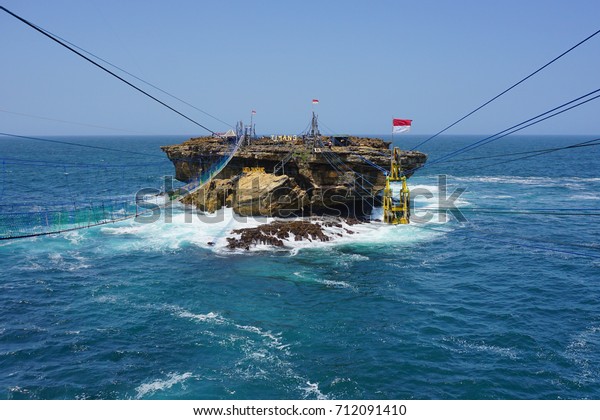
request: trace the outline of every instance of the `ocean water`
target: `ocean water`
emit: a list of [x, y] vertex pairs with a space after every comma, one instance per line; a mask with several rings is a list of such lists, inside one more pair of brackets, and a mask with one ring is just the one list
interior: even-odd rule
[[[0, 399], [599, 399], [600, 391], [600, 152], [596, 146], [549, 153], [529, 159], [483, 167], [520, 156], [453, 162], [424, 169], [409, 180], [420, 222], [405, 226], [388, 226], [377, 222], [349, 227], [353, 231], [326, 243], [292, 242], [283, 250], [261, 247], [249, 252], [228, 251], [225, 239], [233, 228], [257, 225], [265, 220], [239, 220], [226, 210], [199, 218], [175, 208], [171, 218], [149, 223], [129, 221], [62, 234], [0, 242]], [[174, 170], [157, 146], [184, 141], [186, 137], [125, 137], [63, 138], [58, 140], [146, 153], [139, 155], [28, 140], [0, 140], [0, 204], [87, 201], [108, 195], [127, 195], [143, 187], [158, 187]], [[513, 136], [461, 156], [475, 157], [565, 146], [593, 138], [589, 136]], [[433, 160], [485, 136], [442, 136], [420, 148]], [[418, 144], [422, 137], [404, 136], [395, 140], [403, 149]], [[433, 211], [453, 203], [465, 218]], [[439, 202], [458, 188], [467, 189], [457, 199]]]

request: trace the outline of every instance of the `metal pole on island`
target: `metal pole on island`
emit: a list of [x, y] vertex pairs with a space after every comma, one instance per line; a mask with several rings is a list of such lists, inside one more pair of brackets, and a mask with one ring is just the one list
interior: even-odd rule
[[312, 115], [311, 126], [309, 134], [309, 136], [313, 138], [313, 142], [316, 142], [317, 138], [320, 134], [318, 128], [318, 124], [317, 119], [315, 112], [315, 105], [319, 105], [319, 100], [317, 99], [312, 99]]
[[251, 116], [250, 133], [250, 137], [253, 138], [255, 137], [255, 131], [253, 121], [253, 117], [256, 113], [255, 109], [254, 111], [253, 109], [251, 112]]

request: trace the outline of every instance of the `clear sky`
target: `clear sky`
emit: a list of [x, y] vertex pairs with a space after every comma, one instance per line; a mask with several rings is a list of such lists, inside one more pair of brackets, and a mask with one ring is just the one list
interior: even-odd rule
[[[251, 109], [258, 111], [255, 118], [258, 133], [294, 134], [304, 130], [310, 118], [312, 98], [320, 99], [318, 110], [322, 124], [337, 132], [383, 134], [391, 132], [391, 117], [414, 119], [412, 134], [430, 134], [438, 131], [600, 28], [600, 0], [397, 1], [250, 1], [0, 0], [1, 5], [50, 31], [118, 65], [231, 124], [240, 119], [248, 121]], [[206, 134], [201, 129], [146, 98], [6, 14], [0, 13], [1, 60], [0, 69], [0, 131], [27, 135], [141, 133], [146, 134]], [[529, 81], [455, 127], [448, 133], [491, 134], [600, 87], [600, 34]], [[526, 133], [600, 134], [600, 99], [530, 129]], [[158, 93], [173, 106], [215, 131], [224, 131], [229, 127]], [[90, 125], [79, 125], [18, 115], [26, 114]]]

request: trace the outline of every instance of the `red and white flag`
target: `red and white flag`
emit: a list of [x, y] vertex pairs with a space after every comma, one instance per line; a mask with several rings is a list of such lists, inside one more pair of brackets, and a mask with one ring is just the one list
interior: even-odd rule
[[392, 134], [396, 134], [409, 131], [411, 127], [412, 121], [413, 120], [405, 119], [398, 119], [394, 118], [393, 121], [393, 129]]
[[318, 104], [319, 104], [319, 100], [317, 99], [312, 99], [312, 103], [313, 105]]
[[253, 110], [251, 111], [252, 115], [255, 115], [257, 113], [255, 112], [257, 111]]

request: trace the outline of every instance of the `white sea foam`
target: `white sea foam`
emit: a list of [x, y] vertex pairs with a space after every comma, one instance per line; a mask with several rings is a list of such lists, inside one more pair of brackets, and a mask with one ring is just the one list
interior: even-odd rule
[[596, 381], [600, 375], [600, 370], [595, 362], [600, 346], [600, 325], [592, 325], [580, 333], [574, 336], [566, 348], [565, 355], [569, 359], [578, 367], [579, 373], [576, 379], [578, 383], [583, 384]]
[[213, 312], [210, 312], [206, 314], [195, 314], [185, 310], [180, 311], [177, 315], [182, 318], [187, 318], [202, 322], [208, 322], [223, 323], [224, 319], [218, 314]]
[[26, 394], [30, 394], [31, 392], [31, 391], [25, 388], [22, 388], [18, 386], [14, 386], [8, 388], [9, 393], [15, 393]]
[[242, 325], [238, 324], [233, 321], [226, 318], [215, 312], [210, 312], [206, 314], [196, 314], [177, 306], [165, 306], [170, 312], [179, 317], [193, 320], [198, 322], [220, 324], [225, 325], [247, 332], [258, 335], [266, 341], [268, 346], [282, 350], [288, 349], [289, 345], [287, 344], [283, 344], [281, 340], [281, 333], [274, 333], [271, 331], [266, 331], [258, 327], [250, 325]]
[[600, 200], [600, 196], [599, 194], [585, 193], [581, 194], [571, 195], [569, 198], [572, 200]]
[[152, 309], [156, 309], [162, 311], [166, 310], [168, 312], [178, 317], [183, 318], [189, 319], [200, 322], [209, 322], [218, 324], [227, 322], [228, 321], [218, 313], [212, 311], [205, 314], [198, 314], [191, 312], [188, 310], [176, 305], [157, 305], [151, 304], [146, 307]]
[[333, 288], [340, 288], [356, 290], [356, 287], [344, 281], [324, 280], [317, 280], [317, 282]]
[[328, 398], [327, 396], [320, 391], [318, 383], [312, 383], [308, 381], [306, 381], [306, 387], [301, 388], [305, 393], [304, 397], [307, 398], [315, 398], [318, 400], [327, 400]]
[[102, 227], [101, 229], [103, 233], [114, 235], [130, 235], [139, 233], [142, 229], [142, 226], [120, 226], [118, 227]]
[[85, 238], [85, 233], [80, 230], [75, 231], [67, 232], [66, 232], [62, 234], [64, 238], [68, 240], [71, 244], [76, 246], [80, 244]]
[[293, 274], [304, 281], [309, 282], [313, 282], [325, 285], [326, 286], [332, 288], [348, 289], [352, 290], [357, 291], [357, 288], [353, 285], [347, 282], [338, 280], [333, 280], [316, 278], [312, 273], [307, 274], [299, 272], [294, 272]]
[[462, 339], [452, 337], [443, 341], [449, 341], [454, 344], [459, 348], [453, 347], [453, 350], [460, 352], [458, 353], [469, 352], [482, 352], [494, 354], [514, 360], [518, 358], [517, 352], [515, 349], [486, 344], [485, 342], [472, 342]]
[[102, 303], [116, 303], [119, 299], [117, 296], [113, 295], [102, 295], [96, 298], [96, 300], [97, 302]]
[[600, 326], [590, 326], [580, 333], [573, 337], [567, 347], [567, 352], [571, 354], [580, 353], [583, 351], [586, 351], [596, 346], [600, 345]]
[[77, 271], [81, 269], [85, 269], [91, 266], [87, 263], [88, 259], [77, 252], [70, 251], [63, 255], [63, 254], [57, 252], [53, 252], [47, 255], [50, 261], [50, 267], [56, 269], [63, 271]]
[[200, 215], [184, 212], [182, 206], [173, 210], [172, 216], [165, 217], [165, 212], [162, 213], [160, 219], [152, 222], [143, 222], [132, 220], [121, 222], [111, 227], [101, 227], [101, 233], [108, 235], [132, 235], [131, 240], [115, 242], [115, 247], [125, 250], [144, 250], [161, 251], [176, 250], [187, 244], [192, 244], [199, 247], [219, 250], [227, 247], [226, 239], [231, 230], [244, 227], [255, 227], [265, 222], [267, 218], [251, 218], [245, 219], [235, 215], [230, 208], [220, 210], [212, 214]]
[[349, 378], [344, 378], [336, 377], [331, 383], [332, 386], [335, 385], [343, 383], [351, 382], [353, 381]]
[[187, 372], [182, 374], [174, 373], [169, 373], [166, 379], [158, 379], [151, 382], [145, 383], [142, 384], [135, 389], [137, 393], [135, 399], [140, 399], [149, 394], [152, 394], [156, 392], [172, 388], [175, 384], [184, 383], [185, 381], [193, 376], [191, 372]]
[[500, 195], [483, 195], [479, 196], [479, 198], [484, 199], [513, 199], [514, 197], [510, 195], [502, 194], [498, 194]]
[[39, 271], [44, 269], [44, 267], [38, 263], [39, 262], [33, 260], [33, 257], [27, 255], [23, 264], [18, 265], [18, 269], [22, 271]]
[[600, 182], [600, 178], [596, 177], [585, 178], [583, 177], [546, 177], [534, 176], [530, 177], [514, 176], [472, 176], [468, 177], [454, 176], [448, 176], [448, 179], [452, 181], [473, 182], [503, 184], [511, 184], [534, 185], [545, 186], [564, 185], [567, 183], [573, 184], [586, 183], [595, 183]]
[[[213, 251], [217, 254], [246, 253], [246, 250], [229, 250], [227, 238], [237, 236], [231, 232], [237, 229], [257, 227], [262, 224], [272, 222], [275, 218], [256, 217], [246, 218], [235, 215], [230, 207], [211, 214], [197, 214], [189, 211], [185, 212], [181, 206], [173, 209], [172, 215], [165, 220], [164, 211], [160, 219], [150, 223], [142, 223], [132, 220], [117, 223], [108, 227], [100, 227], [102, 235], [127, 237], [123, 240], [112, 241], [110, 250], [133, 251], [171, 252], [190, 245]], [[286, 251], [295, 254], [301, 249], [331, 247], [353, 243], [373, 243], [406, 244], [433, 239], [443, 234], [422, 229], [416, 225], [390, 225], [379, 222], [351, 225], [341, 221], [341, 227], [333, 226], [323, 228], [326, 235], [330, 237], [330, 241], [308, 240], [296, 241], [292, 238], [284, 239], [284, 249], [267, 245], [260, 245], [250, 248], [254, 252]], [[431, 223], [435, 224], [444, 223], [452, 218], [443, 219], [434, 214]], [[383, 211], [379, 208], [375, 208], [373, 219], [380, 219]], [[458, 201], [457, 206], [468, 205], [466, 201]], [[437, 187], [421, 185], [436, 191]]]
[[534, 185], [540, 185], [545, 186], [556, 183], [558, 179], [547, 177], [531, 177], [509, 176], [484, 176], [458, 177], [450, 176], [447, 178], [453, 181], [466, 182], [488, 183], [501, 184], [511, 184]]
[[[415, 185], [410, 185], [409, 189], [412, 193], [414, 191], [421, 194], [428, 192], [434, 195], [439, 194], [439, 185], [423, 184], [417, 184]], [[397, 185], [392, 184], [392, 190], [394, 196], [398, 196], [399, 192], [400, 192], [401, 188], [400, 184], [395, 184]]]
[[[435, 232], [419, 230], [417, 227], [408, 225], [397, 225], [393, 226], [379, 222], [375, 222], [353, 225], [349, 225], [342, 221], [342, 227], [328, 226], [323, 226], [323, 231], [330, 239], [329, 241], [311, 240], [306, 239], [301, 241], [289, 240], [283, 240], [285, 249], [293, 254], [297, 253], [299, 249], [322, 248], [329, 248], [341, 245], [361, 243], [380, 243], [385, 240], [389, 243], [410, 243], [427, 238], [432, 238], [438, 236]], [[281, 250], [281, 248], [267, 245], [259, 245], [250, 249], [250, 251], [257, 251], [261, 252], [273, 250]], [[220, 252], [230, 252], [225, 245], [220, 248], [216, 246], [216, 250]]]
[[258, 335], [262, 337], [267, 340], [269, 346], [276, 348], [280, 350], [285, 350], [289, 345], [282, 344], [281, 339], [281, 333], [274, 334], [270, 331], [265, 331], [258, 327], [245, 325], [241, 325], [235, 324], [235, 327], [241, 330], [247, 331]]

